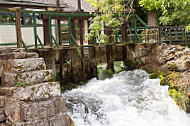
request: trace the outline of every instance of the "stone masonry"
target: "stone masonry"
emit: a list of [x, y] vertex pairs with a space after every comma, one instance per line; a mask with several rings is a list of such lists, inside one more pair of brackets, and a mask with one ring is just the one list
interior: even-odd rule
[[52, 70], [47, 70], [46, 65], [43, 58], [39, 58], [38, 54], [34, 52], [30, 53], [31, 52], [26, 52], [22, 49], [12, 48], [7, 48], [5, 49], [0, 49], [0, 73], [1, 77], [0, 96], [0, 122], [6, 122], [6, 126], [70, 126], [70, 121], [69, 117], [66, 113], [66, 104], [65, 100], [61, 96], [61, 91], [59, 82], [53, 82], [53, 74]]

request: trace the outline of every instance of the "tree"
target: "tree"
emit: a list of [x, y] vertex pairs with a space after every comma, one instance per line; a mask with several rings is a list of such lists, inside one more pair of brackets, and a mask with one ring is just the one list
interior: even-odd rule
[[157, 11], [161, 11], [161, 16], [159, 18], [161, 24], [166, 25], [185, 25], [188, 29], [190, 26], [190, 14], [189, 16], [190, 10], [190, 0], [140, 0], [139, 3], [140, 5], [150, 11], [154, 10]]
[[88, 2], [93, 6], [99, 9], [98, 13], [94, 14], [97, 15], [91, 20], [91, 24], [90, 27], [91, 31], [89, 37], [91, 40], [94, 36], [98, 38], [99, 42], [107, 42], [109, 36], [105, 36], [105, 35], [100, 33], [100, 32], [104, 26], [109, 28], [112, 32], [113, 35], [116, 32], [120, 26], [128, 20], [129, 16], [128, 14], [132, 13], [133, 11], [133, 4], [134, 0], [85, 0]]

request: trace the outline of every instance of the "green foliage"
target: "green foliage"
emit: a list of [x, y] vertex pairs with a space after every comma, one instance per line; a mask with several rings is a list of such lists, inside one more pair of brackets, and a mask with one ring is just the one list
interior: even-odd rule
[[168, 85], [168, 81], [166, 77], [162, 77], [160, 80], [160, 85]]
[[97, 66], [98, 74], [98, 78], [102, 80], [106, 79], [107, 78], [111, 78], [114, 73], [109, 69], [105, 69], [107, 68], [103, 66], [99, 66], [98, 68]]
[[187, 95], [185, 95], [182, 91], [174, 89], [170, 89], [169, 92], [169, 94], [174, 100], [178, 106], [186, 111], [186, 109], [188, 105], [190, 102], [190, 100]]
[[116, 74], [126, 69], [124, 66], [124, 65], [123, 61], [117, 61], [119, 62], [114, 62], [114, 69]]
[[190, 10], [190, 1], [188, 0], [140, 0], [139, 3], [140, 5], [150, 11], [161, 11], [161, 16], [160, 18], [161, 24], [166, 25], [184, 25], [189, 26], [190, 24], [190, 14], [189, 16]]
[[150, 79], [154, 79], [158, 78], [158, 74], [156, 73], [151, 73], [149, 76]]
[[92, 17], [90, 28], [91, 29], [90, 34], [88, 37], [88, 39], [92, 39], [94, 37], [98, 38], [98, 40], [100, 43], [104, 43], [108, 42], [108, 38], [112, 35], [108, 36], [106, 36], [99, 31], [102, 31], [104, 27], [104, 26], [108, 27], [112, 33], [113, 34], [115, 33], [122, 24], [128, 20], [128, 15], [126, 18], [126, 9], [130, 9], [130, 13], [133, 7], [133, 0], [99, 0], [99, 2], [98, 2], [95, 0], [85, 0], [88, 2], [93, 6], [99, 8], [99, 11], [93, 19]]
[[23, 82], [18, 82], [17, 81], [16, 86], [21, 87], [26, 87], [26, 84]]

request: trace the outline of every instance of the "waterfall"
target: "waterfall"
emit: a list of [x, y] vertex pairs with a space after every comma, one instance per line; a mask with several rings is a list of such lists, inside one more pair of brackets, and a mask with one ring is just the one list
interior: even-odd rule
[[134, 71], [124, 71], [114, 75], [113, 78], [102, 80], [98, 80], [95, 78], [91, 80], [84, 86], [79, 87], [70, 91], [65, 92], [62, 97], [66, 97], [68, 109], [68, 113], [71, 117], [75, 123], [75, 126], [190, 126], [190, 119], [184, 111], [179, 108], [173, 100], [168, 94], [168, 86], [159, 86], [159, 79], [149, 79], [148, 75], [145, 71], [141, 70], [136, 70]]

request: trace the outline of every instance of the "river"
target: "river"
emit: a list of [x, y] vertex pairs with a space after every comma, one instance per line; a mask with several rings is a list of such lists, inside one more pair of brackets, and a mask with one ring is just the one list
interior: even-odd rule
[[178, 107], [173, 100], [168, 94], [168, 86], [159, 86], [159, 79], [149, 79], [148, 75], [145, 71], [141, 70], [136, 70], [134, 71], [124, 71], [114, 75], [112, 78], [103, 80], [98, 80], [95, 78], [91, 80], [84, 86], [79, 87], [70, 91], [65, 92], [63, 95], [67, 101], [68, 113], [73, 120], [76, 126], [190, 126], [190, 119], [187, 114]]

